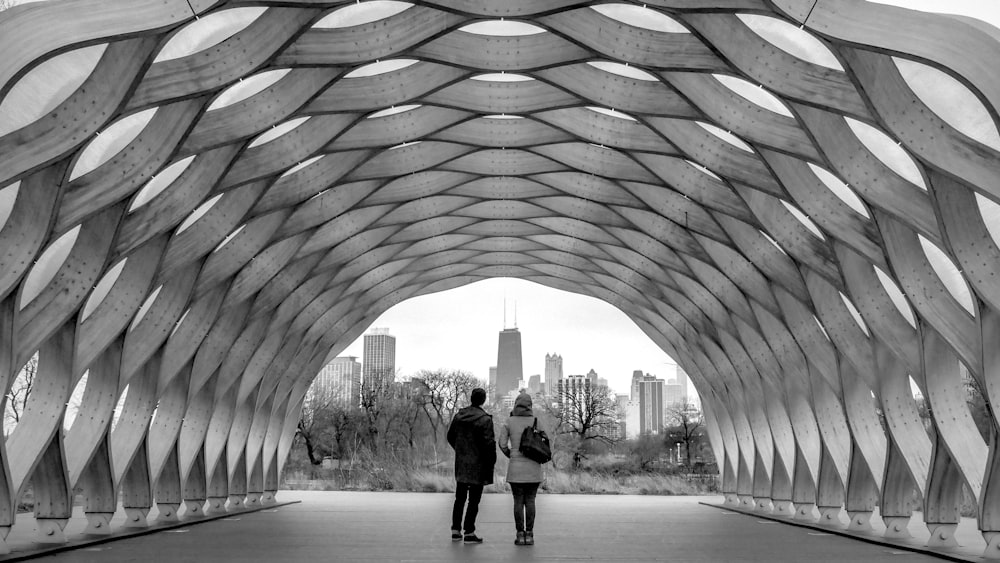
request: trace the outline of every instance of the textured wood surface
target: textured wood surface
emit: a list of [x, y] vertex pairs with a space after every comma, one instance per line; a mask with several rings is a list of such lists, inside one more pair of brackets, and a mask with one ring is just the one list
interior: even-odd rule
[[[6, 391], [27, 359], [39, 353], [39, 382], [23, 419], [0, 449], [0, 531], [14, 522], [14, 506], [28, 481], [34, 484], [38, 518], [62, 519], [74, 486], [83, 489], [89, 513], [113, 512], [116, 491], [139, 521], [150, 506], [237, 507], [277, 488], [307, 388], [325, 358], [343, 351], [381, 313], [407, 299], [492, 277], [511, 276], [601, 299], [621, 309], [689, 374], [701, 398], [727, 501], [814, 519], [848, 511], [856, 527], [878, 502], [884, 518], [909, 519], [920, 495], [926, 525], [953, 523], [963, 486], [978, 497], [982, 531], [1000, 533], [1000, 469], [994, 406], [1000, 404], [998, 215], [1000, 154], [925, 103], [895, 60], [946, 72], [982, 103], [995, 130], [1000, 94], [995, 65], [1000, 42], [983, 24], [853, 0], [656, 0], [646, 6], [678, 26], [672, 33], [630, 25], [575, 0], [432, 0], [377, 21], [339, 27], [314, 26], [347, 1], [141, 1], [124, 8], [106, 0], [53, 0], [0, 12], [0, 99], [47, 59], [84, 46], [107, 45], [92, 71], [49, 112], [0, 138], [0, 188], [16, 193], [0, 227], [0, 382]], [[172, 37], [233, 7], [266, 6], [258, 18], [219, 42], [175, 58], [156, 59]], [[769, 17], [827, 49], [842, 69], [806, 61], [767, 40], [753, 19]], [[146, 126], [89, 172], [70, 177], [87, 148], [104, 146], [120, 121], [144, 110], [156, 110]], [[531, 22], [541, 33], [488, 37], [462, 28], [485, 17]], [[981, 438], [965, 399], [971, 386], [986, 397], [993, 432]], [[80, 410], [68, 431], [61, 428], [68, 396], [87, 373]], [[276, 70], [282, 77], [232, 103], [231, 92]], [[735, 82], [761, 90], [788, 110], [776, 112]], [[856, 197], [834, 192], [818, 169], [826, 170]], [[417, 61], [385, 73], [375, 70], [391, 58]], [[876, 130], [885, 146], [874, 146], [858, 127]], [[911, 385], [926, 398], [923, 419]], [[930, 244], [953, 264], [924, 251]], [[913, 166], [885, 156], [894, 150]]]

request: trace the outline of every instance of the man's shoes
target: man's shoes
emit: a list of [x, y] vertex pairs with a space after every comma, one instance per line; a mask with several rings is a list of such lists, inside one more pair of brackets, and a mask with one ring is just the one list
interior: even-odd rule
[[453, 530], [455, 529], [451, 530], [451, 537], [452, 541], [461, 541], [462, 539], [462, 534], [460, 530]]
[[525, 532], [521, 531], [517, 531], [516, 534], [515, 545], [520, 546], [527, 545], [526, 540], [526, 536]]
[[482, 543], [484, 539], [478, 536], [473, 533], [468, 533], [464, 535], [464, 543]]
[[526, 531], [525, 534], [525, 541], [524, 545], [528, 545], [529, 546], [534, 545], [534, 542], [533, 531]]

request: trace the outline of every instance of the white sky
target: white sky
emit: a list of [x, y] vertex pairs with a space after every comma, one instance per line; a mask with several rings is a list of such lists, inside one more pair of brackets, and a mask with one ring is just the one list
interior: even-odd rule
[[990, 23], [994, 26], [1000, 28], [1000, 2], [995, 0], [874, 0], [868, 0], [877, 3], [898, 6], [916, 10], [949, 14], [954, 14], [974, 17]]
[[[620, 393], [628, 393], [632, 371], [638, 369], [669, 380], [675, 376], [674, 361], [657, 347], [624, 313], [602, 301], [553, 289], [527, 281], [509, 278], [499, 278], [484, 281], [441, 293], [413, 298], [394, 307], [381, 316], [372, 327], [387, 328], [397, 340], [396, 361], [404, 376], [422, 369], [450, 368], [467, 370], [483, 380], [487, 380], [489, 367], [497, 364], [498, 334], [503, 327], [503, 302], [506, 294], [508, 308], [507, 323], [512, 328], [514, 303], [517, 302], [518, 327], [521, 332], [524, 375], [543, 374], [545, 353], [559, 353], [563, 358], [564, 375], [585, 374], [591, 369], [608, 379], [610, 387]], [[340, 354], [362, 357], [362, 339], [360, 338]]]

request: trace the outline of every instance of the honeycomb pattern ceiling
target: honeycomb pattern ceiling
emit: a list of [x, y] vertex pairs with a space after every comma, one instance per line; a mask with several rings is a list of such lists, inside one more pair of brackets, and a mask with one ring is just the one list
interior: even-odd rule
[[[552, 0], [379, 2], [192, 0], [51, 0], [0, 12], [0, 289], [0, 381], [7, 383], [34, 353], [56, 358], [51, 403], [35, 405], [38, 421], [18, 427], [6, 444], [9, 484], [15, 497], [41, 460], [57, 427], [60, 400], [86, 372], [113, 396], [140, 382], [145, 402], [124, 409], [142, 422], [176, 395], [176, 425], [113, 435], [115, 477], [123, 478], [145, 436], [179, 444], [181, 476], [195, 468], [202, 446], [209, 476], [219, 459], [232, 476], [239, 461], [273, 481], [291, 442], [301, 400], [313, 375], [387, 309], [406, 299], [494, 277], [515, 277], [604, 300], [622, 310], [689, 373], [701, 396], [728, 488], [746, 495], [760, 472], [771, 486], [804, 470], [818, 484], [824, 459], [844, 485], [856, 460], [880, 483], [889, 457], [871, 397], [888, 418], [902, 466], [923, 492], [934, 446], [920, 433], [893, 435], [893, 398], [910, 399], [910, 381], [943, 406], [957, 404], [962, 367], [991, 399], [996, 390], [1000, 249], [999, 31], [981, 22], [850, 0], [650, 0], [641, 5]], [[938, 425], [953, 462], [978, 494], [988, 451], [966, 415]], [[102, 433], [79, 422], [68, 432], [84, 444], [67, 471], [78, 478]], [[150, 448], [153, 477], [170, 458], [170, 446]], [[86, 400], [83, 412], [107, 412]], [[221, 438], [205, 432], [218, 422]]]

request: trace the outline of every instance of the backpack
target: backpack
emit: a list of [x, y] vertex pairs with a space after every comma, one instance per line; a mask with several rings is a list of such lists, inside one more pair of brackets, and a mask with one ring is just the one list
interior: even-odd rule
[[540, 464], [551, 461], [552, 457], [550, 444], [550, 440], [545, 432], [537, 429], [537, 418], [535, 418], [532, 426], [524, 429], [521, 436], [519, 446], [519, 451], [526, 457]]

